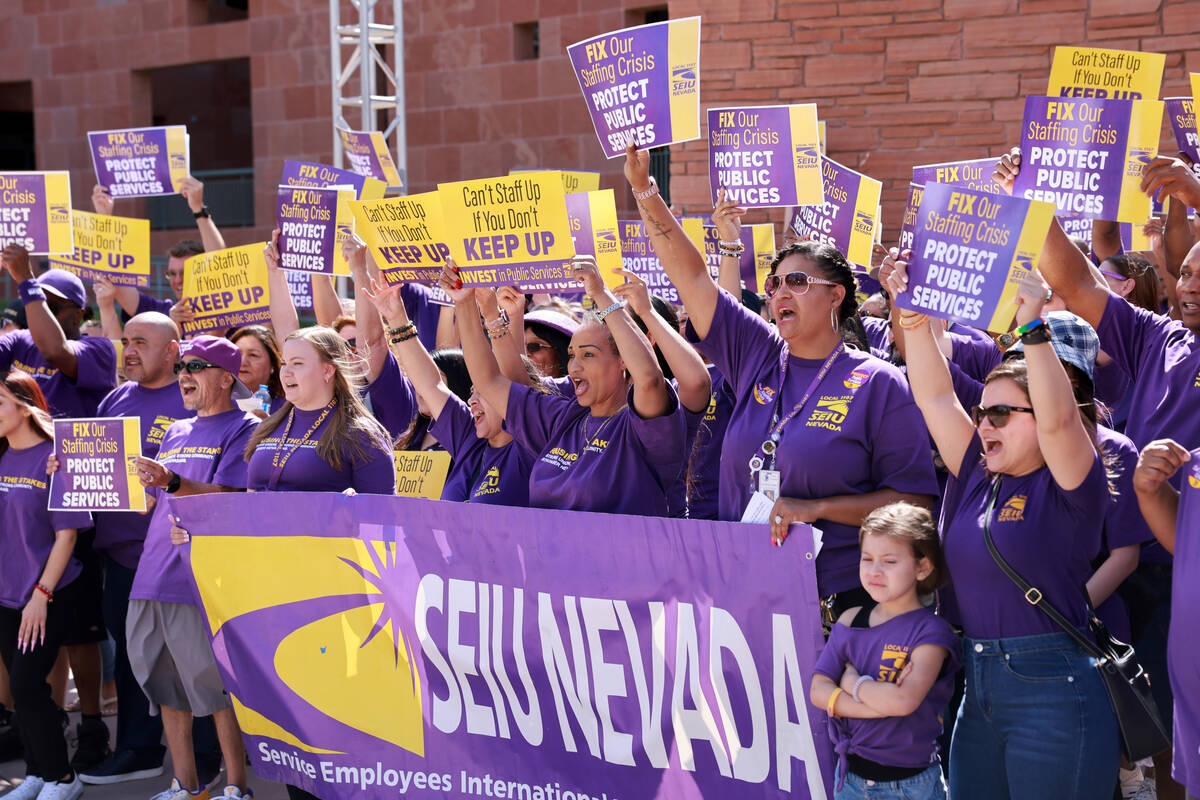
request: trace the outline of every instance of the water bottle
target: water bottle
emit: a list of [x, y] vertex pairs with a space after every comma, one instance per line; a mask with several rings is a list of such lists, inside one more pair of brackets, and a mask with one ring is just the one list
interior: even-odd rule
[[259, 403], [264, 413], [270, 415], [271, 396], [267, 385], [260, 385], [253, 396]]

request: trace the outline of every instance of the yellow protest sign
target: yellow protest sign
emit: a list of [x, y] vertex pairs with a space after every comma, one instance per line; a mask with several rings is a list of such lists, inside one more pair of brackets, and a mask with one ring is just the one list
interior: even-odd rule
[[[567, 210], [576, 255], [591, 255], [595, 257], [601, 275], [606, 285], [612, 288], [622, 283], [622, 278], [613, 272], [622, 267], [622, 256], [614, 194], [611, 190], [567, 194], [566, 199]], [[582, 285], [572, 279], [560, 290], [579, 293]]]
[[449, 250], [446, 244], [440, 197], [437, 191], [367, 202], [351, 201], [349, 205], [355, 221], [358, 234], [372, 251], [375, 261], [389, 284], [434, 281], [438, 279]]
[[254, 323], [270, 322], [267, 267], [263, 254], [265, 242], [203, 253], [186, 260], [182, 297], [190, 303], [195, 319], [182, 323], [185, 337], [204, 333], [223, 334], [226, 330]]
[[377, 131], [364, 132], [352, 131], [339, 128], [338, 132], [342, 142], [347, 159], [350, 163], [352, 170], [358, 174], [384, 181], [389, 187], [403, 188], [403, 181], [393, 160], [386, 141], [382, 133]]
[[1088, 97], [1102, 99], [1158, 100], [1165, 63], [1165, 54], [1112, 50], [1097, 48], [1059, 46], [1055, 49], [1047, 95], [1065, 97]]
[[394, 461], [396, 477], [396, 492], [398, 496], [440, 499], [451, 463], [451, 454], [445, 451], [407, 451], [395, 450]]
[[439, 184], [438, 190], [445, 222], [447, 245], [458, 266], [464, 285], [485, 286], [515, 285], [525, 287], [571, 278], [568, 261], [575, 255], [561, 177], [557, 171], [545, 171], [485, 179]]
[[149, 220], [103, 215], [73, 209], [72, 223], [75, 248], [71, 254], [50, 257], [50, 266], [70, 270], [85, 280], [94, 280], [102, 275], [115, 284], [140, 287], [148, 287], [150, 270]]
[[[599, 190], [600, 172], [559, 170], [562, 176], [564, 191], [568, 194], [582, 192], [590, 192]], [[542, 171], [542, 170], [513, 169], [509, 171], [510, 175]]]

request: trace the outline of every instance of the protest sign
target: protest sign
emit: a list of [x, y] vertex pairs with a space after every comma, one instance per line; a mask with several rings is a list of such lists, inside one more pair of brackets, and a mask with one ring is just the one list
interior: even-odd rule
[[403, 181], [394, 162], [383, 133], [377, 131], [361, 132], [337, 128], [346, 156], [353, 171], [359, 174], [385, 182], [388, 187], [403, 188]]
[[623, 269], [635, 274], [646, 283], [651, 293], [658, 295], [670, 303], [678, 304], [682, 302], [675, 287], [668, 278], [651, 245], [649, 237], [642, 220], [624, 220], [619, 223], [620, 232], [619, 241], [621, 252]]
[[69, 175], [66, 171], [49, 172], [0, 172], [0, 239], [4, 246], [14, 244], [22, 246], [31, 254], [70, 254], [74, 249], [74, 242]]
[[143, 287], [148, 286], [150, 273], [150, 235], [149, 220], [105, 215], [73, 209], [72, 218], [74, 249], [70, 254], [56, 255], [49, 259], [50, 266], [70, 270], [85, 280], [93, 281], [103, 275], [116, 285]]
[[147, 507], [145, 491], [138, 479], [133, 457], [142, 455], [141, 420], [137, 417], [122, 418], [54, 419], [54, 452], [60, 467], [50, 478], [48, 509], [54, 511], [68, 510], [91, 511], [145, 511]]
[[900, 251], [913, 248], [918, 210], [923, 196], [924, 186], [915, 182], [910, 183], [898, 242]]
[[286, 277], [289, 291], [293, 305], [298, 312], [313, 311], [312, 275], [301, 272], [288, 270], [284, 272]]
[[688, 17], [634, 27], [600, 35], [570, 45], [567, 50], [601, 145], [609, 158], [623, 156], [630, 136], [639, 148], [658, 147], [700, 138], [699, 73], [700, 17]]
[[869, 268], [882, 186], [880, 182], [821, 156], [825, 203], [815, 206], [798, 206], [791, 208], [786, 226], [803, 240], [813, 240], [833, 245], [843, 253], [849, 262]]
[[1130, 223], [1119, 223], [1119, 230], [1123, 250], [1127, 252], [1143, 252], [1152, 250], [1152, 243], [1149, 236], [1144, 233], [1145, 223], [1138, 224]]
[[824, 712], [807, 701], [813, 668], [822, 643], [812, 528], [796, 524], [783, 552], [760, 546], [761, 525], [559, 511], [363, 495], [268, 493], [171, 497], [170, 510], [191, 535], [189, 559], [219, 665], [256, 773], [332, 800], [413, 797], [412, 786], [428, 786], [454, 797], [485, 795], [484, 785], [503, 786], [508, 797], [581, 798], [831, 798], [834, 767]]
[[912, 183], [923, 186], [928, 183], [940, 183], [989, 192], [994, 194], [1003, 192], [1002, 186], [993, 179], [994, 169], [999, 159], [995, 157], [948, 162], [913, 167]]
[[1112, 50], [1096, 48], [1057, 46], [1053, 59], [1047, 95], [1060, 97], [1141, 100], [1156, 100], [1159, 95], [1165, 63], [1165, 54]]
[[[621, 284], [624, 280], [613, 271], [622, 267], [622, 256], [618, 232], [618, 224], [614, 193], [611, 189], [610, 190], [566, 194], [566, 207], [576, 255], [590, 255], [595, 257], [600, 274], [606, 285], [611, 288]], [[573, 278], [556, 287], [559, 292], [578, 293], [583, 289], [581, 283]]]
[[149, 197], [177, 194], [180, 190], [180, 183], [189, 176], [189, 138], [185, 126], [162, 126], [155, 127], [87, 132], [97, 183], [107, 188], [113, 198]]
[[438, 190], [450, 253], [459, 267], [463, 284], [470, 286], [491, 286], [514, 285], [524, 288], [572, 278], [569, 260], [575, 255], [561, 178], [554, 170], [486, 179], [439, 184]]
[[393, 453], [396, 478], [396, 495], [400, 496], [440, 500], [451, 464], [451, 453], [444, 451], [407, 451], [397, 450]]
[[[774, 225], [770, 223], [743, 225], [738, 236], [744, 248], [739, 258], [739, 274], [744, 287], [757, 293], [762, 291], [763, 277], [767, 272], [775, 254]], [[718, 275], [721, 257], [718, 245], [720, 238], [714, 225], [703, 225], [704, 256], [710, 273], [714, 278]]]
[[341, 252], [341, 243], [351, 234], [351, 219], [348, 205], [353, 194], [353, 189], [291, 187], [279, 186], [277, 192], [277, 226], [280, 231], [278, 246], [281, 269], [309, 273], [349, 275], [349, 266]]
[[1012, 195], [1055, 203], [1058, 215], [1143, 223], [1151, 213], [1150, 198], [1139, 190], [1143, 169], [1157, 155], [1163, 110], [1162, 101], [1140, 101], [1027, 97], [1021, 143], [1021, 166]]
[[255, 323], [265, 323], [270, 321], [267, 269], [263, 251], [266, 243], [261, 242], [242, 246], [207, 252], [190, 258], [185, 262], [182, 298], [188, 301], [195, 316], [193, 320], [182, 322], [184, 336], [206, 333], [221, 335], [229, 329]]
[[1165, 112], [1169, 121], [1179, 150], [1185, 153], [1196, 167], [1200, 169], [1200, 132], [1197, 125], [1194, 100], [1190, 97], [1164, 98]]
[[746, 208], [782, 206], [819, 205], [824, 201], [816, 104], [726, 108], [713, 108], [708, 110], [710, 192], [712, 203], [716, 205], [719, 189], [724, 188], [726, 199]]
[[446, 232], [443, 222], [441, 200], [437, 191], [367, 202], [350, 201], [349, 205], [355, 220], [358, 234], [372, 251], [375, 261], [389, 284], [423, 281], [436, 281], [440, 275], [446, 258], [450, 251], [445, 242]]
[[355, 200], [377, 200], [383, 198], [388, 185], [381, 180], [321, 164], [289, 160], [284, 162], [284, 169], [279, 183], [283, 186], [296, 186], [316, 188], [324, 188], [336, 186], [349, 186], [355, 190]]
[[925, 186], [918, 213], [913, 250], [908, 269], [909, 289], [894, 299], [895, 306], [997, 332], [1006, 332], [1016, 311], [1014, 300], [1022, 278], [1035, 268], [1053, 216], [1052, 204], [933, 183]]
[[[556, 170], [561, 174], [565, 193], [569, 194], [573, 193], [599, 191], [600, 176], [599, 172], [571, 170]], [[515, 169], [509, 171], [509, 175], [543, 171], [545, 170]]]

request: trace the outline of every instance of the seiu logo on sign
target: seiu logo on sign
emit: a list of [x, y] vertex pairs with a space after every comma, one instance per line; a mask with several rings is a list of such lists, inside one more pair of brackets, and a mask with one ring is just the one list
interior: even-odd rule
[[689, 93], [696, 89], [697, 81], [695, 65], [688, 65], [672, 69], [672, 96], [677, 96]]
[[1145, 167], [1149, 164], [1153, 157], [1153, 153], [1151, 149], [1147, 148], [1130, 148], [1126, 169], [1126, 177], [1137, 177], [1141, 176]]
[[854, 229], [858, 232], [873, 236], [875, 227], [873, 218], [868, 214], [864, 212], [856, 212], [854, 219]]
[[1027, 253], [1018, 253], [1014, 258], [1014, 274], [1010, 277], [1010, 281], [1014, 279], [1018, 280], [1022, 278], [1027, 274], [1033, 271], [1034, 267], [1034, 256]]
[[615, 230], [600, 230], [595, 233], [597, 249], [597, 254], [618, 252], [619, 246], [619, 242]]
[[171, 170], [180, 169], [186, 169], [187, 163], [185, 155], [177, 153], [172, 153], [169, 158], [169, 162]]
[[819, 166], [819, 157], [818, 148], [814, 146], [797, 146], [795, 149], [795, 168], [799, 169], [808, 168], [814, 168]]
[[69, 211], [67, 206], [62, 204], [51, 204], [48, 209], [49, 221], [53, 223], [63, 223], [69, 220]]

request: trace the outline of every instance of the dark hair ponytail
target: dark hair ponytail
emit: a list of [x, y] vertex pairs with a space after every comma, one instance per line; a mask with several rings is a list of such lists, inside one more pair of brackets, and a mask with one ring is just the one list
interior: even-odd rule
[[858, 288], [857, 280], [845, 256], [835, 246], [811, 241], [803, 241], [789, 245], [778, 251], [770, 266], [769, 274], [774, 274], [783, 260], [792, 255], [799, 255], [809, 259], [818, 267], [824, 278], [834, 281], [845, 289], [845, 294], [838, 311], [839, 322], [843, 324], [857, 313], [858, 304], [856, 295]]

